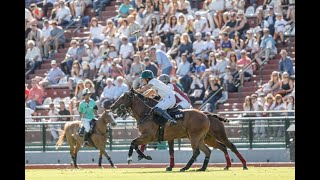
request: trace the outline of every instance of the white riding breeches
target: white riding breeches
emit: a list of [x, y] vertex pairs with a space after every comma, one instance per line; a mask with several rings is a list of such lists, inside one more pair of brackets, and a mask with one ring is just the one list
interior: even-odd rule
[[91, 119], [89, 119], [83, 118], [81, 121], [83, 126], [85, 127], [85, 131], [88, 132], [89, 132], [90, 128], [90, 123]]
[[184, 101], [181, 101], [177, 104], [179, 105], [184, 109], [192, 109], [192, 105], [186, 100], [182, 100]]
[[174, 94], [170, 94], [168, 95], [161, 100], [159, 102], [155, 107], [158, 107], [162, 109], [162, 110], [166, 110], [170, 108], [174, 107], [174, 106], [176, 103], [176, 99]]

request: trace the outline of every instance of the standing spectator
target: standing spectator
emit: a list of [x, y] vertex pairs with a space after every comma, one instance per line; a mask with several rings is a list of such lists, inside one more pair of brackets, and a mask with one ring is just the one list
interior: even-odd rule
[[293, 65], [291, 57], [289, 56], [288, 55], [287, 51], [284, 49], [282, 49], [280, 53], [281, 57], [279, 60], [279, 70], [280, 74], [284, 74], [282, 73], [287, 72], [289, 75], [290, 76], [294, 75]]
[[[49, 109], [50, 109], [48, 113], [49, 118], [48, 122], [54, 122], [58, 121], [59, 118], [57, 117], [49, 117], [52, 116], [59, 116], [59, 111], [55, 106], [53, 102], [52, 101], [49, 105]], [[50, 126], [49, 124], [50, 131], [53, 138], [54, 143], [55, 142], [57, 141], [59, 137], [59, 133], [61, 130], [61, 128], [59, 124], [51, 124]]]
[[58, 84], [59, 80], [65, 76], [65, 75], [62, 70], [58, 67], [57, 68], [57, 64], [56, 60], [52, 60], [51, 63], [51, 68], [48, 73], [46, 77], [39, 83], [40, 86], [45, 87], [49, 85]]
[[158, 72], [158, 67], [155, 63], [150, 61], [150, 58], [146, 56], [147, 57], [144, 57], [145, 70], [149, 70], [153, 72], [154, 75], [155, 73], [155, 76]]
[[185, 53], [184, 52], [181, 56], [181, 61], [179, 65], [176, 73], [183, 88], [184, 92], [189, 92], [192, 81], [192, 78], [189, 76], [191, 65], [187, 60], [187, 54]]
[[172, 62], [170, 60], [165, 52], [161, 50], [157, 49], [154, 46], [150, 48], [150, 54], [156, 57], [156, 62], [158, 63], [158, 67], [159, 66], [157, 75], [160, 76], [162, 74], [166, 74], [170, 76], [170, 73], [173, 66]]
[[[70, 115], [70, 111], [65, 108], [65, 104], [64, 101], [61, 100], [59, 103], [60, 107], [60, 109], [58, 113], [60, 115], [64, 115], [62, 116], [66, 115]], [[70, 121], [70, 117], [61, 117], [60, 116], [59, 121]]]
[[[275, 102], [274, 106], [272, 110], [277, 111], [286, 110], [286, 106], [281, 95], [280, 94], [276, 94], [275, 98]], [[284, 131], [284, 127], [280, 126], [282, 127], [274, 127], [273, 130], [273, 135], [271, 136], [276, 137], [283, 137]], [[285, 113], [272, 113], [272, 116], [278, 117], [279, 116], [283, 116], [287, 114]], [[279, 122], [282, 123], [280, 122], [284, 123], [284, 121], [282, 120], [277, 120], [278, 123], [275, 124], [279, 125]]]
[[30, 90], [30, 93], [27, 99], [27, 107], [32, 108], [30, 109], [35, 110], [37, 105], [42, 105], [43, 101], [43, 96], [44, 96], [43, 92], [41, 88], [34, 79], [33, 81], [32, 79], [31, 83], [31, 87], [32, 86]]

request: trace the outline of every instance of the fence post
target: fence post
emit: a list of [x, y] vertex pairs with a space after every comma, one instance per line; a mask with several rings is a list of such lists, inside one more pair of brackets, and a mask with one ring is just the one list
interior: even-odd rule
[[249, 148], [252, 149], [253, 137], [253, 128], [252, 121], [254, 120], [250, 119], [249, 120]]
[[285, 135], [285, 141], [286, 149], [290, 143], [289, 135], [287, 131], [285, 131], [289, 128], [290, 124], [290, 120], [289, 119], [285, 119], [285, 129], [284, 127]]
[[42, 124], [42, 138], [43, 148], [43, 152], [47, 151], [46, 150], [46, 129], [45, 124]]
[[112, 129], [109, 125], [109, 143], [110, 151], [112, 151], [112, 143], [113, 145], [112, 139], [113, 141], [112, 133]]
[[180, 151], [181, 147], [181, 139], [178, 139], [178, 148]]

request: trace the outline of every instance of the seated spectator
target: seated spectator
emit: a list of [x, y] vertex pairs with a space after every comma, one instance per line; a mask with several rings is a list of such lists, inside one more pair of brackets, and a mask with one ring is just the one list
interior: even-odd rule
[[[211, 38], [211, 33], [209, 32], [208, 31], [205, 35], [206, 42], [205, 40], [204, 44], [206, 48], [206, 52], [205, 50], [207, 56], [208, 56], [210, 52], [216, 52], [215, 43], [212, 37]], [[208, 60], [208, 59], [209, 58], [205, 59]]]
[[59, 4], [56, 0], [53, 4], [53, 9], [51, 10], [51, 14], [49, 19], [52, 20], [54, 20], [56, 17], [57, 12], [59, 8]]
[[129, 8], [130, 8], [132, 7], [129, 2], [129, 0], [123, 0], [123, 2], [120, 6], [118, 10], [119, 13], [117, 17], [126, 18], [129, 14]]
[[[206, 91], [205, 90], [205, 95], [203, 101], [203, 102], [206, 102], [205, 111], [210, 112], [216, 113], [215, 112], [217, 108], [217, 102], [222, 96], [222, 92], [220, 83], [220, 79], [216, 76], [211, 76], [209, 79], [209, 83], [210, 85]], [[208, 101], [207, 103], [206, 101]]]
[[120, 46], [119, 57], [118, 59], [121, 64], [122, 64], [125, 74], [129, 74], [130, 68], [132, 62], [132, 58], [134, 54], [134, 49], [132, 44], [128, 42], [128, 38], [126, 36], [122, 36], [122, 45]]
[[230, 63], [229, 64], [231, 73], [232, 73], [237, 70], [237, 63], [238, 59], [236, 53], [232, 52], [234, 53], [230, 53], [229, 59], [228, 57]]
[[273, 110], [273, 109], [275, 105], [274, 100], [274, 96], [270, 93], [269, 92], [265, 98], [264, 108], [263, 106], [263, 108], [265, 112], [264, 111], [263, 116], [268, 117], [271, 115], [265, 111], [269, 111]]
[[[195, 30], [194, 21], [192, 20], [194, 20], [193, 16], [189, 15], [187, 17], [187, 22], [184, 32], [185, 33], [189, 36], [189, 40], [192, 41], [194, 40], [194, 37], [193, 36], [196, 31]], [[188, 52], [191, 53], [193, 52]]]
[[71, 16], [75, 18], [76, 17], [82, 17], [84, 16], [84, 12], [86, 7], [85, 1], [83, 0], [71, 0], [69, 5], [70, 9]]
[[35, 47], [35, 42], [33, 40], [29, 40], [27, 43], [28, 47], [25, 57], [25, 68], [26, 70], [31, 69], [30, 73], [34, 73], [34, 70], [38, 68], [42, 62], [42, 59], [40, 50], [36, 45]]
[[[176, 60], [178, 63], [179, 65], [180, 61], [179, 53], [180, 43], [180, 35], [178, 34], [177, 33], [174, 37], [173, 45], [171, 47], [167, 52], [167, 53], [171, 58]], [[160, 38], [159, 35], [158, 37]]]
[[[252, 102], [252, 100], [250, 96], [246, 96], [245, 98], [245, 102], [243, 104], [243, 111], [254, 111], [254, 106]], [[256, 113], [245, 113], [241, 116], [246, 117], [256, 117]]]
[[189, 92], [188, 92], [184, 90], [184, 92], [188, 94], [189, 96], [189, 98], [191, 102], [191, 104], [193, 104], [197, 101], [199, 100], [203, 100], [205, 93], [205, 91], [204, 86], [199, 77], [195, 77], [197, 76], [191, 74], [192, 81]]
[[[274, 37], [269, 34], [269, 30], [268, 28], [264, 28], [263, 33], [264, 33], [264, 37], [263, 35], [262, 40], [260, 45], [261, 49], [262, 52], [263, 50], [262, 56], [265, 56], [265, 61], [268, 61], [270, 58], [274, 57], [277, 52], [277, 48], [276, 48], [274, 39], [272, 38]], [[260, 57], [256, 56], [256, 59], [260, 66], [262, 65], [262, 59], [261, 61]]]
[[[290, 95], [288, 97], [287, 95], [286, 107], [287, 109], [285, 110], [295, 110], [295, 100], [294, 96]], [[286, 115], [290, 116], [294, 116], [295, 113], [293, 112], [288, 112], [288, 114]]]
[[242, 86], [244, 82], [244, 78], [251, 78], [253, 75], [253, 71], [252, 64], [249, 63], [251, 63], [251, 59], [248, 57], [247, 56], [247, 52], [244, 50], [242, 50], [241, 53], [241, 59], [240, 59], [237, 61], [238, 71], [234, 72], [234, 74], [233, 75], [236, 80], [239, 78], [240, 80], [240, 85]]
[[154, 15], [151, 19], [150, 23], [147, 24], [145, 28], [145, 36], [152, 36], [152, 37], [156, 35], [157, 28], [158, 26], [158, 22], [156, 17]]
[[233, 30], [239, 32], [239, 37], [244, 40], [245, 40], [245, 35], [246, 31], [250, 28], [250, 26], [245, 16], [244, 15], [244, 11], [242, 10], [238, 10], [237, 15], [238, 16], [237, 23]]
[[42, 53], [43, 57], [44, 57], [48, 58], [49, 54], [50, 46], [50, 38], [49, 40], [51, 30], [53, 29], [51, 25], [49, 25], [49, 22], [46, 18], [43, 22], [43, 29], [41, 31], [41, 48], [39, 49], [42, 49]]
[[198, 10], [195, 14], [196, 18], [194, 22], [195, 33], [199, 32], [200, 34], [201, 32], [201, 37], [205, 36], [205, 33], [210, 31], [210, 29], [208, 27], [208, 22], [206, 18], [207, 17], [202, 17], [200, 12]]
[[[159, 49], [163, 51], [166, 51], [166, 47], [164, 43], [161, 42], [161, 40], [160, 36], [155, 36], [154, 39], [154, 47], [155, 45], [156, 49]], [[173, 43], [172, 46], [174, 45]]]
[[62, 70], [58, 67], [57, 68], [57, 64], [56, 60], [52, 60], [51, 63], [51, 68], [48, 73], [46, 77], [38, 84], [43, 88], [49, 85], [51, 85], [58, 84], [59, 80], [64, 77], [65, 77], [65, 75]]
[[185, 30], [187, 23], [186, 16], [184, 14], [180, 14], [178, 17], [177, 29], [177, 33], [181, 35], [181, 34], [185, 32]]
[[222, 27], [220, 31], [221, 33], [226, 32], [227, 27], [231, 28], [230, 29], [230, 33], [233, 35], [235, 31], [235, 28], [237, 24], [237, 19], [236, 12], [231, 12], [230, 15], [230, 17], [228, 21], [226, 21], [226, 22]]
[[30, 27], [32, 27], [30, 33], [28, 35], [27, 40], [26, 38], [27, 41], [32, 40], [34, 41], [36, 46], [39, 48], [41, 48], [41, 30], [36, 26], [38, 25], [34, 24]]
[[30, 5], [30, 9], [32, 12], [33, 17], [38, 21], [41, 21], [43, 16], [44, 16], [44, 12], [43, 12], [42, 8], [38, 7], [37, 4], [33, 3]]
[[123, 72], [124, 74], [123, 69], [123, 67], [117, 63], [113, 62], [111, 64], [111, 69], [110, 67], [109, 73], [111, 77], [111, 78], [116, 79], [118, 76], [122, 76]]
[[233, 39], [235, 47], [235, 52], [237, 56], [238, 59], [242, 58], [241, 57], [240, 52], [243, 50], [244, 46], [244, 41], [240, 38], [240, 34], [237, 30], [234, 34], [234, 38]]
[[53, 28], [52, 29], [50, 32], [50, 36], [49, 38], [50, 42], [50, 46], [52, 46], [54, 50], [54, 53], [57, 53], [60, 46], [64, 45], [64, 44], [66, 40], [64, 35], [64, 31], [62, 27], [58, 26], [58, 22], [54, 21], [52, 21], [51, 24]]
[[[93, 6], [94, 11], [96, 16], [99, 16], [101, 11], [103, 10], [105, 6], [110, 5], [111, 1], [112, 0], [94, 0], [92, 4]], [[86, 7], [88, 5], [87, 3]]]
[[77, 83], [76, 88], [75, 86], [75, 91], [74, 96], [75, 96], [77, 101], [82, 101], [83, 91], [85, 87], [83, 80], [79, 80]]
[[78, 41], [78, 45], [76, 51], [76, 58], [73, 60], [78, 60], [80, 63], [81, 65], [83, 60], [82, 58], [84, 57], [88, 57], [88, 55], [86, 50], [87, 50], [84, 40], [85, 39], [81, 39]]
[[225, 7], [224, 2], [225, 4], [224, 0], [215, 0], [213, 5], [213, 10], [215, 11], [214, 18], [215, 23], [217, 26], [217, 28], [221, 28], [223, 25], [223, 14]]
[[51, 13], [48, 13], [48, 10], [53, 8], [53, 4], [57, 1], [55, 0], [44, 0], [43, 3], [43, 8], [44, 16], [48, 18], [50, 17]]
[[283, 97], [284, 97], [289, 94], [293, 91], [293, 87], [294, 87], [293, 83], [289, 78], [289, 74], [286, 72], [285, 71], [282, 75], [282, 78], [279, 84], [281, 85], [279, 85], [279, 89], [276, 93], [275, 91], [275, 94], [279, 94]]
[[145, 66], [140, 60], [140, 56], [141, 55], [137, 54], [133, 56], [134, 61], [130, 69], [130, 73], [127, 75], [127, 79], [131, 82], [134, 89], [137, 89], [141, 84], [140, 77], [141, 73], [145, 70]]
[[25, 84], [25, 99], [26, 101], [30, 93], [30, 90], [28, 88], [28, 84]]
[[135, 21], [135, 16], [132, 14], [127, 17], [128, 20], [129, 30], [129, 32], [128, 41], [135, 44], [137, 39], [138, 39], [138, 37], [142, 36], [142, 34], [140, 30], [141, 28], [139, 24]]
[[279, 36], [281, 41], [284, 45], [285, 44], [284, 37], [285, 27], [287, 23], [287, 21], [282, 18], [284, 17], [280, 14], [277, 14], [276, 17], [275, 27], [274, 40], [276, 41]]
[[114, 44], [116, 48], [117, 51], [119, 51], [120, 43], [120, 41], [118, 37], [117, 27], [114, 24], [112, 20], [108, 19], [107, 22], [107, 24], [103, 30], [102, 34], [103, 33], [105, 37], [105, 38], [109, 43], [110, 44]]
[[31, 25], [36, 24], [37, 24], [37, 20], [33, 17], [31, 12], [26, 8], [25, 9], [25, 37], [26, 39], [28, 35], [31, 30]]
[[31, 108], [32, 110], [36, 110], [36, 106], [38, 105], [42, 105], [43, 101], [43, 99], [44, 95], [42, 90], [41, 88], [35, 80], [32, 80], [31, 82], [31, 86], [32, 86], [30, 90], [30, 92], [26, 102], [27, 103], [27, 107]]
[[118, 30], [119, 36], [124, 36], [128, 37], [129, 35], [129, 24], [127, 19], [125, 18], [123, 18], [122, 21], [121, 25], [119, 25]]
[[[78, 103], [76, 97], [72, 97], [74, 98], [71, 98], [69, 102], [68, 109], [70, 113], [70, 115], [79, 115], [78, 108], [79, 110], [79, 100]], [[72, 121], [80, 120], [80, 117], [72, 117]]]
[[181, 35], [180, 42], [181, 42], [179, 48], [178, 55], [180, 55], [184, 53], [188, 54], [187, 55], [187, 59], [189, 63], [192, 63], [192, 59], [191, 56], [193, 52], [193, 44], [188, 34], [189, 33], [184, 33]]
[[115, 81], [114, 84], [115, 85], [114, 100], [117, 100], [118, 98], [119, 97], [125, 92], [129, 89], [127, 85], [124, 82], [124, 80], [122, 76], [118, 76]]
[[103, 90], [103, 91], [100, 96], [100, 99], [96, 101], [96, 104], [98, 108], [98, 112], [100, 112], [100, 113], [105, 109], [109, 109], [113, 102], [115, 101], [114, 96], [116, 90], [114, 85], [113, 83], [113, 79], [109, 78], [107, 78], [106, 81], [106, 85]]
[[59, 0], [59, 8], [56, 13], [56, 16], [54, 20], [56, 20], [58, 25], [61, 26], [67, 26], [71, 21], [71, 13], [69, 7], [68, 8], [65, 4], [65, 1], [63, 0]]
[[222, 38], [220, 42], [220, 47], [222, 51], [223, 51], [227, 58], [229, 55], [229, 54], [235, 51], [235, 44], [234, 40], [230, 39], [229, 37], [229, 33], [227, 32], [223, 32], [222, 34]]
[[94, 70], [96, 66], [95, 66], [97, 59], [99, 55], [99, 50], [97, 46], [92, 40], [88, 40], [87, 42], [87, 46], [86, 53], [89, 58], [89, 62], [88, 60], [90, 66], [91, 67], [89, 68]]
[[[60, 109], [58, 113], [60, 115], [70, 115], [70, 111], [65, 108], [65, 104], [64, 101], [60, 100], [62, 101], [59, 101]], [[69, 117], [61, 117], [60, 116], [59, 121], [70, 121], [71, 118]]]
[[85, 88], [88, 88], [90, 90], [91, 94], [90, 98], [92, 98], [94, 100], [98, 99], [97, 98], [96, 89], [95, 91], [95, 86], [91, 80], [89, 79], [85, 79], [84, 84], [85, 84]]
[[227, 66], [225, 70], [226, 73], [225, 74], [223, 78], [223, 87], [225, 91], [230, 92], [237, 92], [238, 90], [239, 89], [235, 86], [234, 82], [234, 78], [233, 78], [230, 66]]
[[91, 20], [90, 25], [90, 30], [89, 39], [93, 40], [94, 43], [98, 43], [102, 42], [105, 38], [104, 34], [103, 33], [104, 26], [100, 25], [97, 18], [93, 17]]
[[286, 18], [288, 21], [288, 23], [294, 21], [295, 21], [295, 1], [291, 2], [292, 0], [289, 0], [289, 7], [286, 14]]
[[266, 26], [265, 24], [264, 28], [268, 28], [269, 31], [271, 36], [273, 37], [274, 36], [275, 28], [276, 17], [274, 13], [274, 8], [271, 6], [270, 5], [267, 9], [268, 13], [266, 17], [264, 19], [266, 23]]
[[293, 68], [293, 63], [291, 57], [289, 56], [288, 55], [287, 51], [284, 49], [283, 48], [280, 52], [281, 58], [279, 60], [279, 71], [281, 75], [283, 72], [287, 72], [289, 75], [290, 76], [294, 75], [295, 74]]
[[71, 73], [71, 70], [73, 67], [74, 62], [77, 61], [77, 63], [80, 63], [76, 60], [77, 56], [76, 58], [77, 46], [77, 41], [75, 40], [71, 40], [70, 45], [71, 45], [68, 50], [66, 54], [65, 59], [61, 62], [60, 67], [63, 72], [68, 75], [72, 74]]
[[26, 106], [25, 105], [25, 122], [34, 122], [35, 120], [31, 118], [26, 118], [26, 117], [35, 116], [38, 114], [32, 109]]
[[217, 61], [217, 72], [218, 76], [220, 79], [220, 81], [223, 81], [224, 76], [226, 75], [226, 71], [225, 70], [226, 68], [230, 63], [229, 59], [225, 58], [222, 54], [222, 52], [218, 53], [215, 53], [215, 57]]
[[[193, 47], [193, 51], [198, 58], [199, 56], [202, 60], [203, 51], [207, 50], [206, 49], [206, 46], [204, 41], [203, 41], [201, 36], [202, 36], [200, 32], [197, 32], [195, 35], [195, 39], [197, 39], [193, 42], [192, 49]], [[203, 57], [206, 58], [208, 57]]]
[[245, 49], [249, 54], [250, 52], [249, 56], [251, 59], [255, 57], [256, 54], [259, 50], [260, 49], [258, 40], [252, 35], [254, 34], [252, 30], [248, 30], [246, 33], [246, 37], [247, 37], [244, 43]]
[[[60, 119], [57, 117], [51, 117], [49, 116], [59, 116], [59, 111], [55, 106], [53, 102], [52, 101], [49, 105], [49, 110], [48, 115], [50, 118], [49, 118], [48, 122], [56, 122]], [[59, 137], [59, 133], [61, 130], [61, 125], [57, 124], [52, 124], [50, 125], [49, 126], [49, 127], [51, 134], [53, 138], [54, 143], [55, 142], [57, 141]]]
[[68, 80], [69, 84], [69, 88], [72, 92], [74, 88], [77, 84], [79, 80], [82, 80], [83, 75], [83, 71], [81, 67], [79, 62], [78, 61], [74, 61], [73, 66], [72, 64], [71, 75]]

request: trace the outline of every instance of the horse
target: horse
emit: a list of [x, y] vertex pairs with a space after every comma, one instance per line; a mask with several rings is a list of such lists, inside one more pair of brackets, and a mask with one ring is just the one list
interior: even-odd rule
[[[89, 147], [94, 147], [99, 150], [99, 157], [98, 166], [102, 168], [102, 154], [107, 158], [112, 168], [116, 168], [111, 159], [111, 158], [106, 151], [106, 145], [107, 141], [108, 133], [107, 134], [108, 128], [107, 126], [110, 122], [112, 126], [116, 125], [112, 112], [109, 110], [105, 110], [102, 114], [100, 118], [96, 121], [96, 124], [93, 130], [93, 132], [90, 136], [89, 141]], [[79, 136], [77, 132], [78, 132], [78, 130], [81, 125], [81, 121], [73, 121], [65, 124], [64, 129], [59, 137], [59, 138], [56, 144], [56, 149], [58, 149], [62, 144], [64, 140], [65, 137], [70, 147], [70, 154], [73, 161], [73, 164], [75, 168], [79, 168], [77, 164], [77, 155], [84, 140], [84, 138]]]
[[[188, 137], [190, 141], [193, 152], [192, 156], [188, 162], [184, 167], [180, 169], [180, 172], [184, 172], [190, 168], [200, 153], [199, 149], [205, 154], [205, 158], [202, 167], [196, 171], [205, 171], [207, 167], [210, 158], [211, 150], [204, 144], [204, 139], [208, 132], [210, 126], [210, 122], [206, 115], [202, 112], [198, 110], [194, 109], [184, 109], [180, 110], [185, 114], [181, 119], [177, 121], [177, 125], [170, 126], [168, 122], [165, 123], [163, 137], [164, 140], [175, 140], [173, 139]], [[131, 88], [129, 91], [125, 92], [112, 104], [110, 108], [113, 112], [117, 112], [119, 108], [122, 112], [125, 109], [129, 110], [134, 118], [136, 119], [138, 126], [141, 135], [133, 140], [130, 147], [127, 160], [129, 165], [133, 161], [132, 158], [133, 148], [143, 158], [148, 160], [152, 160], [152, 158], [142, 153], [138, 147], [139, 145], [146, 144], [153, 141], [157, 141], [158, 138], [159, 126], [155, 121], [155, 115], [152, 110], [143, 100], [144, 96]]]
[[[204, 140], [205, 144], [206, 144], [216, 149], [220, 149], [224, 154], [227, 163], [225, 167], [224, 166], [224, 170], [228, 170], [231, 165], [231, 161], [227, 150], [227, 146], [233, 153], [235, 153], [241, 162], [244, 170], [247, 170], [246, 161], [243, 157], [239, 152], [234, 144], [230, 141], [226, 135], [225, 127], [223, 122], [229, 123], [228, 122], [230, 121], [227, 119], [219, 116], [219, 115], [208, 112], [202, 112], [207, 115], [207, 116], [210, 121], [210, 127], [209, 131]], [[171, 171], [175, 164], [174, 161], [174, 142], [175, 141], [171, 140], [168, 142], [170, 158], [170, 164], [167, 168], [166, 166], [166, 171]], [[154, 107], [158, 102], [156, 99], [148, 98], [146, 96], [144, 102], [149, 106]], [[141, 160], [141, 157], [138, 157], [138, 160]], [[142, 147], [142, 152], [144, 151]]]

